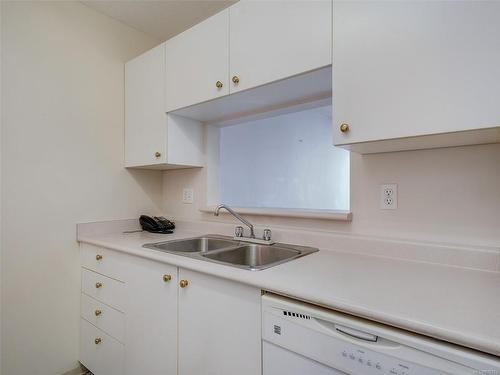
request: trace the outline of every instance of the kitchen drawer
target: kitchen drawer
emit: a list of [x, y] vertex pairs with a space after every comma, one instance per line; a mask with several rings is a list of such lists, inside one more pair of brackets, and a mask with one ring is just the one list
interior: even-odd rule
[[125, 285], [124, 283], [110, 278], [89, 270], [82, 268], [82, 292], [92, 297], [97, 300], [106, 304], [118, 310], [123, 312], [125, 303]]
[[121, 281], [125, 281], [126, 260], [126, 255], [108, 249], [100, 248], [95, 246], [82, 243], [80, 248], [81, 258], [81, 266], [99, 273]]
[[86, 367], [95, 375], [120, 375], [124, 374], [124, 345], [83, 319], [80, 319], [80, 362]]
[[114, 338], [123, 343], [125, 335], [124, 333], [125, 329], [125, 317], [123, 313], [102, 303], [83, 293], [81, 295], [81, 317], [83, 318]]

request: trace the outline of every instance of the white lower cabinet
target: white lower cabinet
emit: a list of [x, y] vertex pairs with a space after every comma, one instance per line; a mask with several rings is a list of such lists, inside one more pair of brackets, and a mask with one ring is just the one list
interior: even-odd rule
[[125, 358], [125, 374], [130, 375], [176, 375], [177, 368], [177, 268], [173, 266], [140, 258], [131, 257], [131, 263], [128, 270], [129, 274], [127, 285]]
[[125, 339], [125, 314], [83, 293], [81, 295], [81, 317], [93, 325], [120, 342], [123, 343]]
[[114, 251], [82, 243], [80, 247], [81, 265], [84, 268], [109, 277], [119, 281], [123, 281], [125, 276], [124, 273], [126, 269], [124, 266], [125, 257], [121, 254]]
[[96, 375], [122, 375], [124, 364], [124, 345], [115, 339], [105, 333], [84, 319], [80, 319], [80, 362], [89, 369]]
[[[261, 375], [261, 290], [228, 280], [125, 254], [107, 249], [107, 257], [112, 256], [121, 269], [106, 268], [107, 276], [82, 267], [80, 361], [95, 375], [200, 375]], [[96, 251], [101, 249], [88, 245], [81, 245], [82, 260], [95, 256]], [[120, 282], [108, 276], [118, 273], [124, 278]]]
[[101, 302], [106, 304], [120, 311], [124, 312], [124, 307], [126, 295], [126, 288], [124, 283], [98, 273], [86, 269], [82, 269], [82, 292]]
[[179, 375], [256, 375], [261, 374], [261, 293], [259, 289], [235, 282], [180, 268], [179, 273], [179, 281], [188, 285], [179, 289]]

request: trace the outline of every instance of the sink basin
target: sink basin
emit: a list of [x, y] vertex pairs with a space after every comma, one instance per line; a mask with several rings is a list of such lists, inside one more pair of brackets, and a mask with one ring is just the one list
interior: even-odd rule
[[223, 249], [238, 246], [240, 242], [213, 237], [204, 236], [206, 237], [200, 237], [188, 239], [168, 241], [159, 243], [153, 243], [144, 245], [144, 247], [162, 251], [170, 252], [193, 253], [197, 253]]
[[246, 269], [255, 270], [260, 270], [285, 262], [316, 251], [316, 249], [301, 247], [294, 248], [277, 245], [257, 245], [251, 244], [231, 249], [203, 254], [203, 257], [210, 260]]
[[205, 235], [200, 237], [145, 244], [143, 247], [165, 252], [174, 253], [183, 256], [192, 258], [231, 266], [249, 270], [260, 270], [274, 266], [317, 251], [319, 250], [315, 248], [278, 243], [271, 245], [264, 245], [241, 242], [225, 236], [215, 235]]

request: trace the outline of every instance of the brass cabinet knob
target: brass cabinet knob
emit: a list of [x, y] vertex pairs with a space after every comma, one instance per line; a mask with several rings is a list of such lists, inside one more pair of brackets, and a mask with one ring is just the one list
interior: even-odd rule
[[163, 275], [163, 280], [164, 282], [168, 282], [171, 281], [172, 277], [172, 276], [168, 274], [164, 274], [166, 275]]
[[216, 83], [216, 87], [219, 88], [219, 89], [223, 87], [223, 83], [221, 81], [217, 81]]
[[94, 341], [96, 345], [100, 344], [102, 341], [103, 340], [99, 337], [96, 337]]
[[102, 255], [98, 255], [100, 254], [96, 255], [96, 257], [95, 257], [97, 261], [102, 260], [103, 256], [102, 258]]
[[340, 131], [343, 133], [345, 133], [349, 131], [349, 125], [345, 123], [342, 123], [340, 126]]
[[179, 284], [181, 288], [184, 288], [188, 286], [188, 281], [186, 280], [181, 280]]
[[96, 288], [101, 288], [102, 287], [102, 283], [101, 282], [97, 282], [95, 285]]
[[161, 153], [157, 151], [156, 153], [155, 151], [155, 156], [156, 158], [160, 158], [161, 157]]
[[240, 80], [238, 76], [233, 76], [232, 79], [232, 81], [234, 84], [238, 84]]
[[97, 309], [96, 311], [95, 309], [95, 316], [100, 316], [102, 313], [102, 311]]

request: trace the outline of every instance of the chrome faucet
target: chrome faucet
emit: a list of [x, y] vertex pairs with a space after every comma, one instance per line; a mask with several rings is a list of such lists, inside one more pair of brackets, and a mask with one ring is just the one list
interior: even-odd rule
[[220, 204], [215, 208], [214, 213], [215, 216], [219, 216], [219, 212], [222, 208], [226, 210], [237, 219], [244, 224], [249, 227], [250, 231], [250, 238], [255, 239], [254, 226], [248, 221], [242, 217], [237, 213], [234, 211], [229, 207], [223, 204]]

